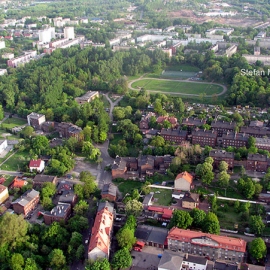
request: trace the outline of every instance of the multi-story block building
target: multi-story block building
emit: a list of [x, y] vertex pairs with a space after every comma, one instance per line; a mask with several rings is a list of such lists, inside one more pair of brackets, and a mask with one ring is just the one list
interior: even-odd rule
[[100, 97], [99, 96], [99, 92], [97, 91], [88, 91], [87, 93], [80, 97], [75, 98], [76, 102], [79, 104], [89, 103], [90, 102], [96, 98]]
[[39, 129], [44, 122], [46, 122], [46, 120], [45, 115], [32, 112], [31, 114], [27, 115], [27, 119], [28, 125], [33, 127], [35, 129]]
[[219, 165], [221, 161], [224, 161], [228, 163], [229, 169], [232, 169], [234, 166], [234, 153], [232, 152], [227, 152], [224, 150], [211, 150], [209, 154], [209, 156], [213, 158], [214, 160], [214, 165], [213, 163], [214, 168], [218, 168]]
[[3, 185], [0, 185], [0, 204], [1, 204], [6, 201], [9, 197], [8, 188]]
[[168, 245], [168, 249], [174, 251], [179, 251], [184, 252], [190, 254], [195, 254], [211, 258], [209, 259], [217, 260], [215, 259], [230, 260], [236, 262], [242, 262], [244, 256], [246, 251], [246, 247], [247, 243], [243, 239], [217, 235], [195, 231], [181, 229], [174, 227], [169, 232], [167, 237]]
[[223, 134], [229, 132], [227, 131], [232, 132], [234, 131], [236, 127], [236, 123], [234, 122], [218, 121], [213, 121], [211, 124], [211, 129], [217, 132], [218, 133], [218, 137], [222, 137]]
[[187, 132], [186, 130], [182, 130], [178, 128], [179, 129], [167, 129], [163, 128], [160, 133], [160, 136], [164, 138], [167, 141], [173, 142], [178, 144], [182, 143], [182, 142], [187, 140]]
[[247, 142], [248, 142], [249, 135], [248, 135], [244, 133], [236, 133], [238, 132], [230, 133], [228, 132], [227, 134], [223, 134], [222, 137], [222, 146], [226, 148], [227, 147], [231, 146], [234, 147], [238, 147], [236, 148], [247, 146]]
[[110, 184], [104, 184], [103, 189], [102, 187], [101, 195], [102, 199], [106, 199], [110, 201], [116, 201], [116, 197], [117, 193], [116, 186], [112, 183], [108, 183]]
[[60, 137], [67, 138], [73, 137], [77, 139], [78, 141], [81, 137], [81, 133], [82, 129], [79, 127], [71, 123], [62, 122], [55, 126], [56, 131], [58, 131], [60, 136]]
[[257, 127], [253, 127], [249, 126], [249, 127], [244, 126], [243, 128], [242, 126], [240, 132], [257, 138], [261, 138], [266, 137], [264, 136], [270, 137], [270, 129], [266, 128]]
[[61, 203], [56, 206], [50, 211], [47, 211], [43, 213], [44, 221], [45, 224], [48, 225], [52, 224], [54, 222], [61, 222], [59, 221], [65, 222], [68, 220], [71, 214], [71, 204]]
[[189, 117], [191, 118], [187, 118], [183, 119], [182, 124], [182, 126], [187, 126], [188, 134], [191, 134], [192, 129], [197, 128], [195, 127], [200, 127], [205, 124], [206, 124], [206, 120], [205, 119], [201, 119], [195, 118]]
[[55, 185], [56, 185], [57, 181], [57, 177], [55, 176], [46, 175], [42, 174], [38, 174], [34, 177], [33, 182], [33, 187], [37, 187], [41, 188], [45, 183], [51, 183]]
[[15, 213], [20, 214], [24, 214], [22, 215], [27, 216], [29, 212], [31, 212], [37, 205], [40, 199], [39, 192], [33, 189], [31, 190], [29, 190], [26, 192], [19, 198], [13, 202], [12, 201], [13, 208]]
[[254, 138], [256, 139], [255, 146], [259, 149], [270, 151], [270, 138]]
[[217, 135], [218, 135], [216, 131], [208, 130], [201, 130], [197, 129], [192, 131], [192, 144], [198, 144], [203, 147], [205, 146], [209, 146], [213, 147], [216, 146], [217, 140]]
[[248, 154], [246, 166], [246, 170], [249, 170], [261, 172], [266, 172], [268, 167], [268, 159], [266, 155], [256, 154]]

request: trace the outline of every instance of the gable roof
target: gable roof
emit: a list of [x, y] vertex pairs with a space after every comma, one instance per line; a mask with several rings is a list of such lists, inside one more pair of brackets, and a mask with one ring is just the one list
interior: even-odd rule
[[9, 187], [12, 188], [21, 188], [26, 185], [27, 185], [27, 181], [20, 179], [17, 177], [16, 176], [12, 182]]
[[165, 250], [163, 254], [159, 263], [158, 268], [174, 270], [180, 270], [181, 268], [182, 263], [184, 258], [184, 254], [182, 253], [178, 253], [170, 251]]
[[105, 208], [103, 209], [97, 213], [95, 220], [94, 225], [92, 228], [92, 234], [89, 245], [88, 252], [89, 254], [93, 249], [97, 248], [104, 252], [107, 256], [109, 256], [110, 244], [110, 236], [113, 225], [113, 215], [110, 211]]
[[186, 192], [183, 198], [182, 197], [182, 201], [191, 202], [195, 202], [193, 203], [199, 202], [199, 194], [194, 193]]
[[31, 160], [29, 164], [29, 167], [39, 168], [41, 164], [42, 160], [40, 159], [36, 159], [38, 160]]
[[114, 184], [110, 183], [108, 184], [104, 184], [103, 188], [102, 189], [101, 195], [109, 195], [116, 196], [116, 186]]
[[192, 184], [193, 180], [193, 176], [189, 173], [187, 171], [183, 171], [185, 172], [180, 173], [176, 176], [175, 181], [177, 181], [179, 179], [184, 179], [191, 184]]

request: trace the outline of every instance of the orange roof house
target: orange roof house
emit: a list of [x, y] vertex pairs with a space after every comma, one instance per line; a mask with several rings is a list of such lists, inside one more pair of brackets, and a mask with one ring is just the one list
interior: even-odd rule
[[155, 206], [148, 206], [147, 210], [151, 212], [154, 212], [158, 214], [161, 214], [160, 218], [163, 219], [171, 219], [174, 209], [171, 209], [160, 206], [159, 207]]
[[28, 182], [24, 180], [23, 180], [17, 176], [16, 176], [9, 186], [9, 188], [17, 188], [21, 189], [23, 186], [27, 185]]
[[190, 251], [190, 255], [197, 250], [197, 254], [209, 254], [210, 257], [214, 259], [219, 259], [232, 260], [236, 261], [241, 262], [245, 253], [246, 249], [247, 242], [242, 239], [224, 236], [205, 233], [198, 231], [185, 230], [174, 227], [169, 231], [167, 238], [168, 244], [168, 249], [173, 250], [185, 250], [186, 246]]
[[111, 234], [113, 227], [113, 214], [106, 208], [103, 209], [97, 213], [95, 220], [94, 225], [92, 229], [91, 237], [88, 250], [88, 259], [91, 260], [96, 260], [99, 258], [109, 258], [111, 239]]
[[185, 171], [177, 175], [174, 182], [174, 186], [175, 190], [188, 191], [190, 191], [191, 186], [193, 182], [193, 176], [189, 173]]

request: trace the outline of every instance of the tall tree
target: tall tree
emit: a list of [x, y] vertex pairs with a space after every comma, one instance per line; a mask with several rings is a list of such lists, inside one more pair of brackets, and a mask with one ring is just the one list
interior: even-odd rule
[[127, 268], [131, 266], [132, 264], [132, 259], [129, 250], [126, 248], [124, 248], [119, 250], [115, 253], [111, 263], [112, 268], [117, 270], [118, 269], [123, 268]]
[[208, 233], [215, 234], [219, 234], [220, 230], [220, 228], [219, 221], [217, 217], [214, 213], [210, 212], [206, 214], [206, 216], [203, 223], [203, 231]]
[[60, 249], [54, 249], [49, 255], [49, 259], [51, 267], [53, 267], [53, 269], [62, 270], [66, 265], [66, 259], [64, 255], [62, 250]]
[[261, 216], [257, 215], [253, 215], [252, 217], [251, 215], [249, 222], [249, 226], [252, 232], [256, 234], [257, 235], [261, 235], [263, 231], [263, 230], [265, 227], [265, 225], [262, 220]]
[[248, 248], [250, 254], [254, 259], [259, 260], [263, 259], [264, 257], [267, 253], [267, 248], [265, 243], [263, 239], [261, 238], [256, 238], [250, 242]]
[[174, 210], [172, 219], [171, 220], [169, 225], [171, 228], [175, 226], [179, 228], [186, 229], [190, 226], [191, 226], [193, 219], [188, 212], [181, 210]]

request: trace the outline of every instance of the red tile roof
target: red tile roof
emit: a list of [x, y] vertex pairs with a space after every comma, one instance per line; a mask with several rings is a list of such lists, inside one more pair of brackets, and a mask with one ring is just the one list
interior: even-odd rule
[[[219, 248], [237, 251], [240, 252], [245, 252], [246, 248], [247, 242], [242, 239], [212, 234], [195, 231], [179, 229], [179, 228], [174, 227], [169, 231], [167, 239], [177, 240], [183, 242], [191, 243], [206, 246], [212, 246], [210, 247], [215, 248], [219, 249]], [[210, 239], [216, 242], [218, 244], [212, 245], [209, 243], [193, 241], [194, 238], [202, 238], [200, 239], [206, 238]]]
[[191, 185], [193, 181], [193, 176], [189, 173], [185, 171], [186, 172], [183, 172], [177, 175], [175, 179], [176, 180], [180, 178], [182, 178], [189, 182]]
[[41, 163], [42, 160], [40, 159], [36, 160], [31, 160], [29, 164], [29, 167], [33, 167], [38, 168], [40, 167]]
[[148, 211], [159, 212], [157, 213], [162, 213], [162, 218], [170, 219], [171, 218], [173, 213], [173, 209], [166, 208], [162, 207], [150, 206], [147, 207]]
[[156, 120], [157, 123], [162, 123], [166, 120], [170, 122], [172, 124], [177, 124], [177, 118], [173, 117], [163, 116], [159, 116]]
[[9, 187], [12, 188], [21, 188], [26, 185], [27, 185], [27, 181], [25, 181], [19, 178], [15, 177], [13, 181], [12, 182]]
[[88, 253], [92, 251], [93, 249], [98, 248], [102, 251], [109, 256], [110, 244], [110, 234], [112, 230], [113, 226], [113, 214], [105, 208], [103, 209], [97, 213], [95, 220], [94, 225], [92, 228], [92, 234], [88, 250]]
[[4, 178], [0, 178], [0, 184], [3, 184], [4, 183], [6, 179]]

